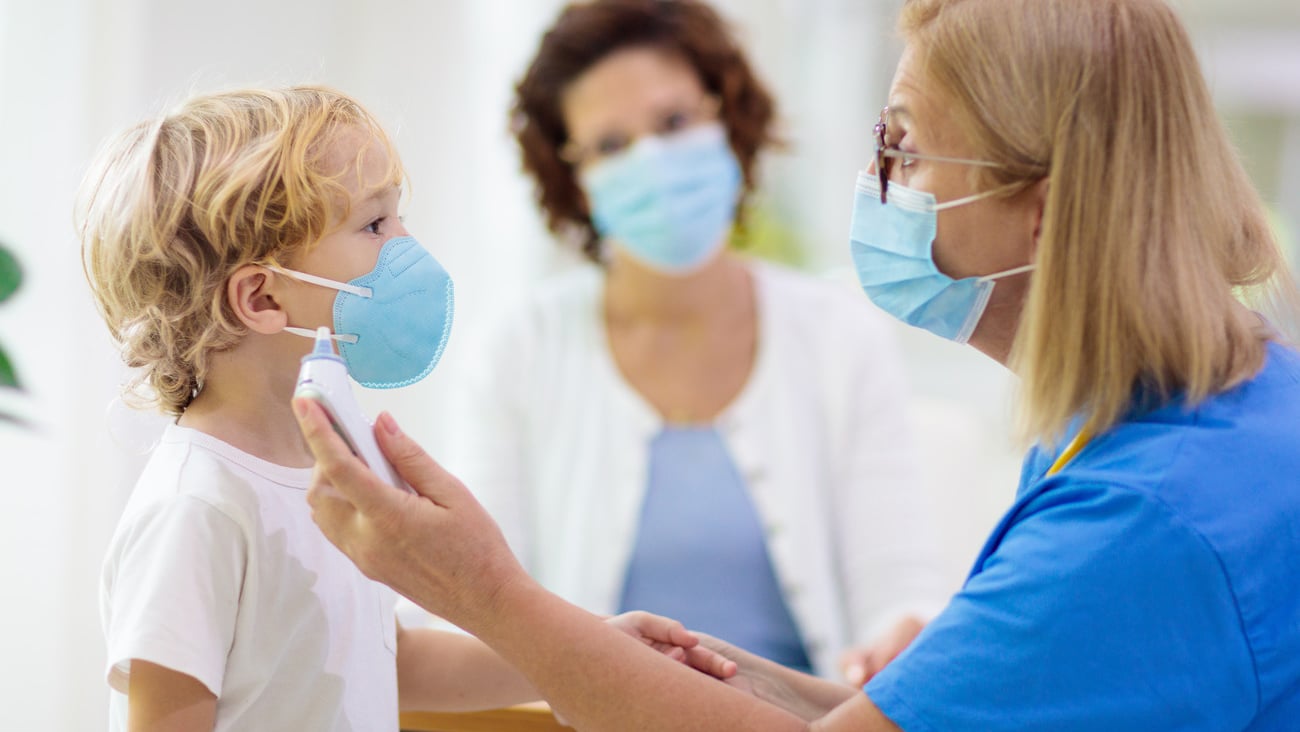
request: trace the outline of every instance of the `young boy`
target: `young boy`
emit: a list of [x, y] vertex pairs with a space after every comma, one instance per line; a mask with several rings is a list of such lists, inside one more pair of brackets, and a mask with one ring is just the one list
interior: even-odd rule
[[[80, 224], [87, 275], [104, 318], [153, 402], [177, 418], [157, 445], [122, 516], [104, 566], [101, 607], [108, 647], [113, 730], [397, 730], [399, 705], [414, 709], [487, 709], [538, 698], [527, 682], [475, 638], [396, 626], [393, 591], [365, 578], [313, 525], [305, 498], [313, 463], [289, 407], [297, 372], [315, 327], [329, 326], [353, 378], [366, 386], [389, 387], [415, 383], [433, 368], [445, 344], [451, 317], [451, 284], [441, 266], [408, 235], [397, 212], [404, 173], [386, 134], [360, 104], [331, 89], [301, 87], [276, 90], [250, 90], [197, 97], [167, 116], [132, 128], [109, 145], [83, 185]], [[671, 620], [639, 614], [610, 621], [661, 650], [717, 673], [722, 660], [684, 651], [697, 641]]]

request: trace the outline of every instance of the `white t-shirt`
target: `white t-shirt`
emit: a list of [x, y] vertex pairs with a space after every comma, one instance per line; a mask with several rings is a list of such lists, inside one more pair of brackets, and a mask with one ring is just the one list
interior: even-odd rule
[[385, 730], [398, 729], [396, 671], [395, 592], [364, 577], [320, 532], [311, 519], [305, 496], [312, 471], [283, 467], [261, 460], [201, 432], [173, 425], [167, 429], [144, 470], [119, 523], [104, 564], [101, 592], [101, 613], [108, 646], [111, 730], [125, 730], [130, 659], [142, 659], [195, 677], [218, 697], [215, 730]]

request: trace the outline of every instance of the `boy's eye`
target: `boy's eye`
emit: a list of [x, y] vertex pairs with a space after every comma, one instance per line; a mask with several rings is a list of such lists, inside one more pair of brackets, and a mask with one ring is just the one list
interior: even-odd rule
[[365, 226], [364, 229], [375, 235], [379, 235], [383, 223], [385, 219], [383, 216], [374, 220]]

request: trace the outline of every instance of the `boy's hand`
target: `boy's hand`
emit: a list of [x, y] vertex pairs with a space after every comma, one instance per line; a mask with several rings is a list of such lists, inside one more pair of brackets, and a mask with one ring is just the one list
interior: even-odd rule
[[656, 650], [699, 671], [725, 681], [737, 673], [737, 664], [722, 655], [701, 645], [699, 637], [687, 630], [679, 621], [642, 611], [634, 611], [606, 618], [606, 622]]

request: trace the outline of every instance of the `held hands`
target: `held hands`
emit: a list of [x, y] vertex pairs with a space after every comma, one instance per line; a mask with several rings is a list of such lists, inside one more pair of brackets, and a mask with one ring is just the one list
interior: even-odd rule
[[834, 706], [844, 700], [839, 697], [824, 699], [802, 687], [804, 675], [769, 661], [707, 634], [699, 633], [700, 644], [729, 661], [736, 667], [736, 672], [725, 679], [725, 683], [752, 696], [777, 706], [807, 721], [811, 721], [822, 717]]
[[861, 687], [906, 648], [925, 626], [921, 621], [913, 617], [906, 617], [881, 635], [873, 645], [848, 649], [840, 657], [840, 668], [846, 682], [854, 687]]
[[619, 629], [648, 646], [697, 670], [721, 680], [729, 679], [737, 673], [737, 664], [721, 653], [701, 645], [700, 637], [688, 630], [678, 621], [641, 611], [633, 611], [605, 619], [607, 624]]
[[[701, 645], [700, 637], [689, 631], [678, 621], [642, 611], [633, 611], [614, 616], [606, 617], [605, 622], [659, 652], [696, 670], [724, 681], [736, 674], [738, 665], [722, 655]], [[556, 710], [551, 709], [558, 723], [566, 727], [574, 726]]]

